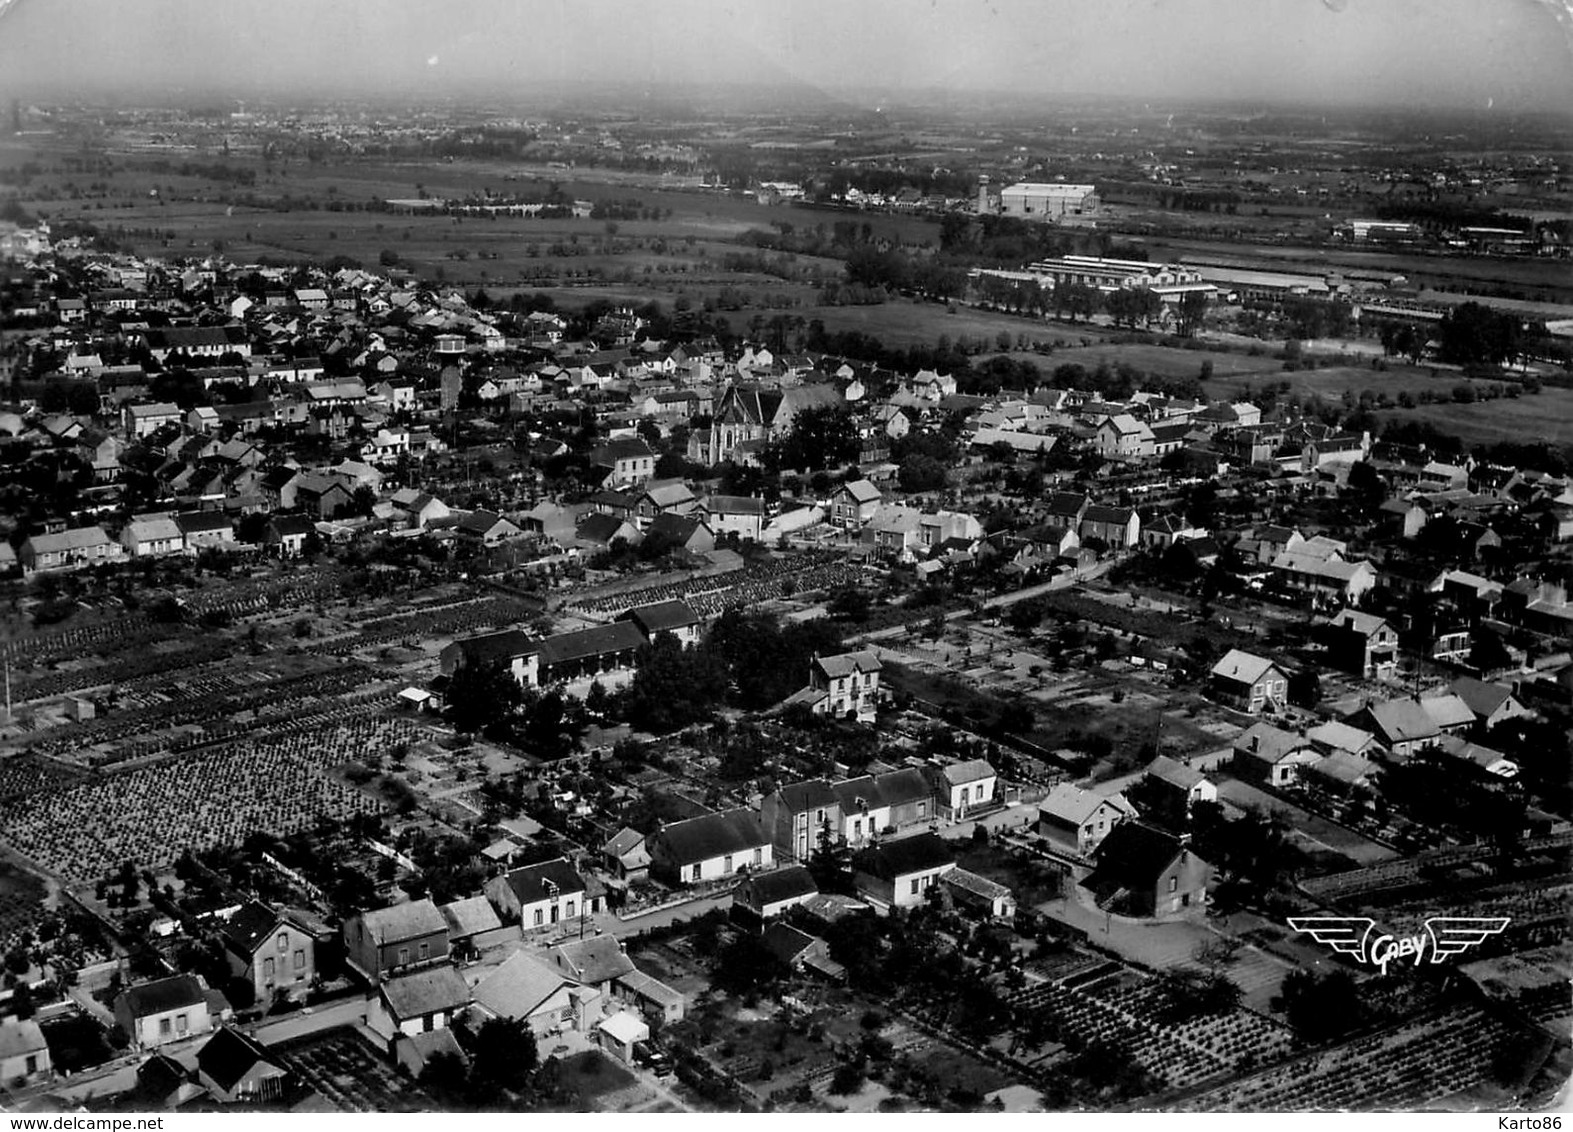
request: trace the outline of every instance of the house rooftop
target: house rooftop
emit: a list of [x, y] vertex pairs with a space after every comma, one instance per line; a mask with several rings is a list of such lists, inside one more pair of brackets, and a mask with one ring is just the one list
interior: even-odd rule
[[1215, 677], [1246, 685], [1253, 685], [1276, 666], [1273, 661], [1238, 649], [1232, 649], [1212, 667], [1211, 674]]
[[731, 854], [745, 853], [769, 844], [756, 813], [748, 809], [739, 808], [723, 812], [703, 815], [667, 825], [652, 838], [665, 846], [666, 856], [679, 867], [698, 863]]
[[367, 912], [361, 917], [366, 931], [379, 946], [446, 931], [447, 922], [430, 899], [422, 899]]
[[260, 1062], [270, 1062], [267, 1048], [248, 1035], [227, 1025], [215, 1032], [197, 1053], [196, 1062], [202, 1073], [227, 1092]]
[[471, 998], [469, 986], [456, 968], [446, 965], [439, 966], [387, 980], [381, 984], [380, 991], [394, 1016], [402, 1021], [440, 1012], [451, 1011], [469, 1004]]
[[176, 975], [131, 987], [124, 992], [122, 998], [134, 1018], [146, 1017], [185, 1007], [192, 1007], [206, 1002], [207, 991], [194, 975]]
[[954, 864], [956, 859], [955, 850], [946, 842], [933, 833], [923, 833], [913, 836], [883, 842], [859, 852], [854, 858], [853, 869], [889, 880], [930, 869], [935, 869]]

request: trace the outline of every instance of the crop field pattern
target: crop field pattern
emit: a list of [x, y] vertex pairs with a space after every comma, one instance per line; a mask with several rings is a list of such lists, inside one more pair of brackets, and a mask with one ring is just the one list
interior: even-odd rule
[[248, 740], [100, 777], [92, 781], [17, 800], [0, 807], [0, 834], [10, 846], [48, 871], [75, 883], [95, 879], [128, 860], [153, 868], [169, 865], [184, 852], [238, 844], [255, 829], [285, 834], [309, 828], [320, 818], [342, 818], [382, 808], [375, 800], [329, 776], [330, 769], [384, 750], [412, 733], [409, 722], [360, 715], [329, 717], [300, 720], [303, 730], [259, 740]]

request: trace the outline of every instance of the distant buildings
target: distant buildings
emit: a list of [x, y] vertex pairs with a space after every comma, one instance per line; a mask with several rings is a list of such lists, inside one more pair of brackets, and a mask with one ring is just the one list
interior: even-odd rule
[[1071, 217], [1090, 216], [1099, 210], [1101, 202], [1096, 186], [1089, 184], [1019, 182], [1003, 188], [1000, 193], [1000, 213], [1006, 216], [1039, 221], [1056, 221]]

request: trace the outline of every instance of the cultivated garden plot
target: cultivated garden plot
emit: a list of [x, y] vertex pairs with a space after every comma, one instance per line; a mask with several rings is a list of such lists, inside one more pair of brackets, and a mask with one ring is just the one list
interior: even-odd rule
[[1508, 1024], [1477, 1007], [1456, 1007], [1432, 1016], [1412, 1019], [1391, 1029], [1324, 1050], [1188, 1098], [1179, 1108], [1188, 1111], [1330, 1111], [1345, 1109], [1409, 1109], [1480, 1091], [1500, 1096], [1494, 1080], [1507, 1067], [1517, 1074], [1523, 1067], [1502, 1065], [1504, 1052], [1512, 1053], [1518, 1036]]
[[374, 1054], [362, 1038], [351, 1029], [339, 1029], [281, 1048], [281, 1059], [285, 1067], [298, 1074], [302, 1081], [342, 1112], [411, 1112], [432, 1111], [435, 1101], [414, 1082], [399, 1074], [390, 1063]]
[[348, 718], [303, 718], [296, 721], [302, 730], [264, 740], [249, 740], [117, 773], [51, 793], [11, 802], [0, 810], [0, 827], [10, 845], [48, 871], [77, 883], [98, 878], [128, 860], [154, 869], [170, 865], [183, 851], [238, 844], [255, 829], [284, 834], [310, 828], [319, 817], [340, 818], [381, 809], [379, 802], [329, 776], [331, 768], [387, 750], [414, 734], [409, 720], [352, 715]]
[[1293, 1048], [1293, 1036], [1286, 1027], [1239, 1007], [1222, 1013], [1202, 1014], [1178, 1023], [1163, 1014], [1164, 995], [1157, 978], [1122, 972], [1072, 986], [1074, 977], [1028, 987], [1010, 996], [1008, 1002], [1016, 1012], [1043, 1015], [1048, 1033], [1071, 1033], [1088, 1043], [1100, 1043], [1158, 1078], [1166, 1089], [1187, 1088], [1219, 1075], [1286, 1058]]

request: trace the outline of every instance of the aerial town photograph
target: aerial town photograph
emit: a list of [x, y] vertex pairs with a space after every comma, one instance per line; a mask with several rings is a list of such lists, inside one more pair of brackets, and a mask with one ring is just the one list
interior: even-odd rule
[[0, 1109], [12, 1128], [133, 1128], [71, 1120], [230, 1114], [571, 1114], [1478, 1113], [1539, 1129], [1567, 1104], [1573, 1048], [1573, 9], [1541, 0], [680, 0], [0, 1]]

